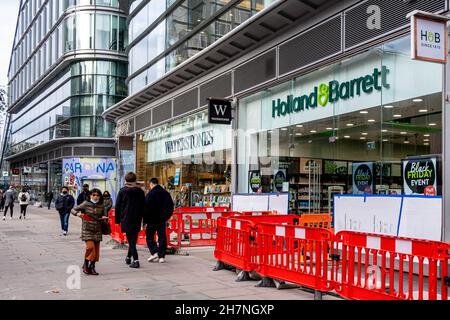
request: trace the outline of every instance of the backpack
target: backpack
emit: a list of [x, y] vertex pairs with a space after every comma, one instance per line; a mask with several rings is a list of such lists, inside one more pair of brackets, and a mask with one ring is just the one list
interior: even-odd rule
[[174, 204], [171, 196], [166, 190], [165, 200], [163, 206], [163, 211], [162, 215], [165, 221], [168, 221], [171, 217], [173, 215], [174, 209]]
[[21, 202], [26, 202], [27, 201], [27, 197], [25, 193], [22, 193], [21, 199], [20, 197]]

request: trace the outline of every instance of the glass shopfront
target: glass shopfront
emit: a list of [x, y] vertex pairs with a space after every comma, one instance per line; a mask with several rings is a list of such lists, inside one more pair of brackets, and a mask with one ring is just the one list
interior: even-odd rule
[[240, 100], [238, 115], [237, 174], [238, 178], [237, 189], [239, 193], [258, 192], [248, 180], [257, 176], [263, 192], [290, 192], [290, 212], [295, 213], [320, 213], [331, 212], [333, 207], [333, 194], [408, 194], [441, 195], [442, 174], [440, 168], [442, 149], [442, 65], [410, 60], [410, 37], [405, 37], [385, 44], [348, 59], [257, 93]]
[[152, 177], [156, 177], [162, 186], [170, 192], [177, 207], [184, 206], [231, 206], [231, 149], [232, 139], [231, 131], [228, 126], [208, 124], [207, 112], [203, 111], [143, 132], [137, 135], [136, 159], [138, 179], [146, 184]]

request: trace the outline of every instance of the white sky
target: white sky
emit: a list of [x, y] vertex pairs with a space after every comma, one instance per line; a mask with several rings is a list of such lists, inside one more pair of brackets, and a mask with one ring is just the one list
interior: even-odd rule
[[9, 63], [13, 41], [17, 18], [20, 2], [20, 0], [1, 0], [0, 15], [0, 85], [7, 86], [7, 78]]

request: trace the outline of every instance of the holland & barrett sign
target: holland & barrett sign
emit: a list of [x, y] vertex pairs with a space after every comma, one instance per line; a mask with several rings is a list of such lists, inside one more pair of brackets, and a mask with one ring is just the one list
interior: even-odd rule
[[320, 107], [325, 107], [330, 103], [335, 103], [341, 100], [346, 100], [354, 98], [363, 94], [370, 94], [376, 91], [381, 91], [383, 88], [388, 89], [390, 88], [387, 78], [390, 70], [385, 66], [382, 66], [381, 70], [377, 68], [374, 69], [372, 74], [368, 74], [364, 76], [359, 77], [352, 80], [340, 83], [339, 81], [334, 80], [315, 86], [313, 92], [300, 96], [288, 95], [286, 100], [278, 99], [272, 101], [272, 118], [280, 117]]
[[407, 195], [422, 195], [437, 196], [437, 160], [434, 156], [433, 158], [422, 158], [403, 160], [404, 193]]

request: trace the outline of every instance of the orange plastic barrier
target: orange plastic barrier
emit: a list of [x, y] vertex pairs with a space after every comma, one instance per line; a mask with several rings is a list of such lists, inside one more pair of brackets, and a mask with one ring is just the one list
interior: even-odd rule
[[300, 217], [300, 225], [306, 227], [318, 228], [329, 229], [333, 232], [332, 225], [332, 215], [330, 214], [302, 214]]
[[245, 271], [252, 271], [256, 269], [258, 263], [256, 237], [256, 224], [264, 222], [295, 225], [298, 221], [298, 216], [294, 215], [286, 215], [272, 216], [247, 216], [243, 217], [235, 216], [227, 218], [218, 218], [217, 223], [218, 228], [216, 245], [214, 255], [217, 260]]
[[260, 275], [274, 279], [286, 281], [310, 288], [318, 291], [325, 292], [331, 291], [334, 287], [333, 278], [333, 273], [329, 273], [328, 255], [333, 245], [333, 233], [325, 229], [279, 225], [263, 223], [259, 223], [256, 230], [258, 247], [257, 254], [259, 258], [259, 264], [256, 270]]
[[336, 290], [338, 294], [348, 299], [369, 300], [448, 300], [448, 288], [450, 284], [448, 276], [448, 262], [450, 255], [450, 244], [439, 242], [352, 232], [341, 232], [336, 235], [336, 253], [340, 255], [340, 261], [336, 265]]
[[167, 231], [168, 247], [180, 248], [183, 247], [208, 246], [214, 246], [216, 242], [217, 232], [217, 218], [225, 216], [231, 216], [235, 213], [224, 211], [214, 212], [201, 210], [201, 212], [193, 212], [190, 210], [186, 213], [174, 213], [168, 223]]

